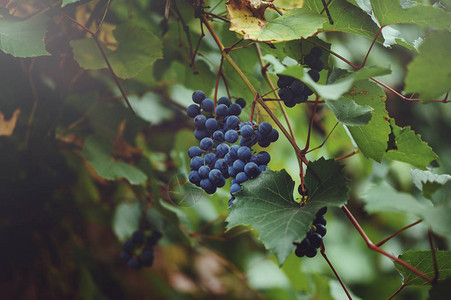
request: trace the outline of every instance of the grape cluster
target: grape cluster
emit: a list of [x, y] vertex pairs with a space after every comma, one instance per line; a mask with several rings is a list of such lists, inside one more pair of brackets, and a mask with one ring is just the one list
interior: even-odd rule
[[[293, 107], [297, 104], [299, 104], [307, 101], [308, 97], [313, 94], [313, 91], [300, 80], [290, 76], [284, 75], [278, 75], [279, 79], [278, 78], [277, 84], [280, 89], [278, 93], [281, 99], [287, 107]], [[304, 58], [304, 62], [310, 69], [308, 73], [312, 80], [316, 82], [319, 80], [320, 76], [319, 72], [324, 68], [324, 64], [320, 58], [322, 54], [322, 50], [318, 47], [314, 47]]]
[[317, 253], [317, 249], [321, 246], [323, 237], [325, 236], [327, 231], [325, 226], [327, 222], [324, 215], [327, 211], [327, 207], [322, 207], [316, 214], [315, 220], [314, 220], [312, 225], [306, 237], [299, 243], [295, 243], [296, 247], [295, 254], [299, 257], [303, 257], [304, 255], [310, 258], [314, 257]]
[[123, 250], [120, 255], [121, 259], [125, 261], [129, 267], [135, 269], [139, 269], [143, 266], [151, 266], [153, 262], [154, 258], [154, 247], [158, 242], [158, 240], [162, 237], [162, 233], [160, 231], [156, 230], [152, 232], [148, 231], [136, 230], [132, 235], [130, 239], [126, 240], [123, 246]]
[[232, 196], [229, 202], [230, 206], [234, 199], [233, 194], [239, 191], [243, 182], [256, 177], [266, 168], [271, 156], [264, 150], [254, 154], [251, 148], [256, 144], [262, 147], [267, 147], [278, 139], [279, 135], [278, 131], [272, 127], [270, 123], [264, 122], [258, 125], [254, 122], [241, 122], [238, 117], [246, 104], [245, 100], [241, 98], [232, 104], [226, 96], [218, 99], [216, 109], [214, 102], [201, 91], [195, 91], [192, 96], [192, 100], [196, 103], [189, 106], [186, 113], [193, 119], [196, 128], [194, 134], [196, 138], [200, 141], [199, 146], [193, 146], [188, 150], [188, 154], [191, 159], [189, 178], [190, 182], [200, 187], [209, 194], [215, 193], [217, 189], [224, 186], [227, 178], [232, 177], [230, 192]]

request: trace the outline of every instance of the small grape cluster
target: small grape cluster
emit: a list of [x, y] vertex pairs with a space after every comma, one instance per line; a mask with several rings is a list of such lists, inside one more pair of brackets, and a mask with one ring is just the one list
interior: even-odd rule
[[135, 269], [139, 269], [143, 266], [152, 266], [154, 259], [154, 247], [162, 236], [161, 232], [157, 230], [151, 232], [148, 230], [144, 231], [140, 230], [136, 230], [132, 235], [130, 239], [126, 240], [123, 246], [123, 250], [120, 255], [120, 258], [126, 262], [129, 267]]
[[[232, 177], [230, 192], [232, 196], [229, 202], [230, 206], [234, 199], [233, 193], [240, 191], [243, 182], [256, 177], [266, 169], [271, 157], [265, 150], [253, 155], [251, 147], [257, 144], [262, 147], [267, 147], [278, 139], [279, 135], [278, 131], [272, 127], [270, 123], [264, 122], [258, 125], [254, 122], [241, 122], [238, 117], [247, 103], [240, 97], [233, 105], [227, 96], [218, 99], [216, 109], [214, 102], [201, 91], [195, 91], [192, 96], [192, 100], [197, 104], [188, 105], [187, 114], [194, 119], [195, 130], [194, 135], [200, 142], [199, 146], [193, 146], [188, 150], [188, 154], [191, 159], [190, 172], [188, 178], [190, 182], [200, 187], [209, 194], [215, 193], [217, 189], [224, 186], [227, 178]], [[239, 140], [239, 144], [234, 144]]]
[[316, 213], [316, 217], [308, 233], [307, 234], [306, 238], [303, 239], [301, 243], [295, 243], [296, 246], [295, 255], [299, 257], [303, 257], [304, 255], [310, 258], [314, 257], [317, 253], [317, 249], [321, 246], [323, 237], [325, 236], [327, 231], [325, 226], [327, 222], [324, 215], [327, 211], [327, 207], [323, 207]]
[[[299, 104], [307, 101], [308, 97], [313, 94], [313, 91], [300, 80], [290, 76], [284, 75], [278, 75], [279, 78], [277, 82], [277, 85], [280, 89], [278, 93], [281, 99], [287, 107], [293, 107], [297, 104]], [[322, 50], [318, 47], [314, 47], [304, 58], [304, 62], [310, 69], [308, 72], [313, 81], [317, 82], [319, 80], [320, 76], [319, 72], [324, 68], [324, 64], [320, 58], [322, 54]]]

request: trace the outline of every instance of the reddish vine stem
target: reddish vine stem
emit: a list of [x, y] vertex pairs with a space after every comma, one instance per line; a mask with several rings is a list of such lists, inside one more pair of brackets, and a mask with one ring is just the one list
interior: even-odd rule
[[193, 66], [195, 63], [195, 58], [199, 49], [201, 41], [205, 35], [203, 28], [203, 23], [204, 22], [200, 21], [201, 32], [201, 36], [200, 36], [192, 55], [191, 60], [190, 66]]
[[356, 70], [363, 68], [366, 63], [368, 57], [374, 45], [381, 33], [384, 27], [385, 26], [381, 26], [378, 32], [372, 42], [369, 48], [363, 61], [361, 65], [356, 68]]
[[325, 252], [325, 248], [324, 243], [322, 243], [320, 248], [320, 252], [326, 261], [333, 272], [335, 276], [340, 283], [343, 289], [350, 300], [352, 300], [352, 298], [346, 286], [336, 270], [328, 258]]
[[353, 225], [357, 230], [364, 240], [369, 248], [372, 250], [384, 255], [391, 259], [395, 261], [404, 267], [408, 269], [422, 278], [426, 281], [430, 283], [434, 280], [417, 269], [398, 258], [386, 252], [375, 245], [372, 242], [368, 237], [352, 214], [347, 208], [344, 204], [342, 207], [342, 209], [350, 220]]
[[[178, 18], [182, 24], [183, 30], [185, 33], [188, 42], [189, 54], [192, 59], [195, 55], [194, 54], [191, 37], [189, 30], [189, 27], [185, 21], [183, 17], [179, 11], [175, 1], [171, 2], [171, 1], [168, 2], [173, 4], [173, 9], [175, 12]], [[190, 65], [193, 69], [193, 73], [196, 74], [198, 73], [197, 66], [194, 59], [191, 60], [191, 65]]]
[[379, 247], [386, 243], [386, 242], [400, 233], [422, 222], [423, 220], [421, 219], [405, 227], [400, 229], [386, 238], [380, 241], [380, 242], [374, 245], [377, 247]]
[[403, 283], [398, 290], [397, 290], [387, 299], [390, 300], [392, 299], [397, 295], [406, 287], [406, 283]]
[[221, 57], [221, 58], [218, 72], [216, 80], [214, 95], [214, 107], [216, 112], [217, 100], [217, 96], [219, 85], [219, 80], [221, 76], [222, 71], [223, 61], [224, 60], [222, 56]]
[[306, 142], [305, 148], [301, 150], [301, 152], [304, 156], [309, 148], [310, 139], [313, 123], [313, 122], [316, 112], [318, 104], [319, 96], [316, 96], [316, 100], [313, 108], [312, 113], [310, 120], [308, 132]]
[[111, 0], [107, 0], [109, 1], [107, 2], [105, 10], [101, 20], [100, 21], [98, 26], [95, 32], [96, 36], [97, 35], [104, 22], [105, 19], [111, 2]]
[[340, 122], [336, 122], [336, 123], [329, 133], [328, 134], [322, 143], [318, 146], [314, 148], [307, 151], [306, 153], [308, 153], [318, 149], [324, 146], [324, 145], [328, 139], [331, 135], [334, 130], [335, 130], [339, 123]]
[[59, 9], [54, 7], [51, 7], [56, 10], [66, 18], [83, 29], [85, 31], [91, 35], [95, 42], [103, 58], [112, 77], [120, 91], [122, 96], [128, 107], [131, 111], [134, 115], [136, 113], [135, 112], [131, 105], [125, 92], [122, 86], [119, 81], [119, 80], [112, 67], [106, 54], [101, 45], [96, 33], [93, 32], [89, 29], [68, 15]]
[[436, 254], [434, 246], [433, 235], [431, 228], [429, 228], [428, 233], [429, 240], [431, 251], [433, 261], [434, 271], [434, 275], [433, 279], [432, 284], [435, 284], [437, 281], [439, 277], [439, 273], [437, 261]]

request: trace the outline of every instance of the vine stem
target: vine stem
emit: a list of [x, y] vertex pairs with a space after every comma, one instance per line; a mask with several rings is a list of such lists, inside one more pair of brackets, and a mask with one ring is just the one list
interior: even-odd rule
[[269, 114], [272, 119], [277, 125], [296, 151], [297, 156], [298, 160], [302, 160], [304, 163], [308, 164], [308, 160], [300, 154], [301, 150], [281, 123], [275, 115], [262, 99], [258, 92], [253, 86], [249, 80], [244, 74], [227, 52], [223, 50], [226, 49], [225, 48], [217, 35], [214, 30], [209, 23], [206, 17], [201, 13], [200, 17], [203, 22], [214, 39], [220, 50], [222, 55], [229, 63], [245, 84], [256, 99], [256, 100], [265, 110]]
[[392, 299], [397, 295], [406, 287], [406, 283], [404, 283], [387, 299], [390, 300]]
[[346, 286], [336, 270], [328, 258], [325, 252], [325, 247], [323, 242], [320, 247], [320, 252], [326, 261], [336, 277], [340, 283], [343, 289], [350, 300], [352, 300], [352, 298]]
[[434, 280], [417, 269], [398, 258], [384, 251], [374, 244], [372, 242], [368, 237], [352, 214], [343, 204], [342, 209], [345, 213], [364, 240], [370, 249], [379, 253], [395, 261], [404, 267], [416, 274], [427, 282], [432, 283]]
[[402, 228], [389, 236], [378, 243], [374, 245], [377, 247], [379, 247], [386, 243], [386, 242], [400, 233], [422, 222], [423, 220], [421, 219], [413, 223]]
[[[124, 100], [129, 108], [134, 115], [136, 113], [135, 112], [130, 103], [124, 89], [123, 88], [119, 81], [119, 79], [114, 71], [104, 50], [99, 40], [98, 39], [97, 34], [98, 30], [99, 32], [100, 26], [98, 28], [96, 32], [91, 31], [91, 30], [68, 15], [59, 9], [55, 7], [50, 7], [56, 10], [66, 18], [83, 29], [85, 31], [91, 35], [95, 42], [103, 58], [112, 77], [116, 85], [119, 89]], [[107, 10], [109, 6], [107, 5], [106, 11]]]
[[261, 70], [262, 74], [272, 90], [276, 98], [277, 100], [278, 98], [280, 108], [283, 114], [293, 140], [295, 140], [295, 137], [292, 125], [289, 119], [286, 111], [284, 107], [280, 101], [281, 101], [280, 97], [279, 96], [276, 92], [277, 89], [275, 87], [269, 76], [268, 72], [267, 71], [268, 66], [265, 66], [262, 55], [261, 49], [258, 43], [256, 44], [255, 44], [257, 52], [261, 66]]

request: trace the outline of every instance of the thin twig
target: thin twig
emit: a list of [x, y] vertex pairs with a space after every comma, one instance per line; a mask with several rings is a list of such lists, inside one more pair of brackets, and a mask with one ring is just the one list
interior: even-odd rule
[[326, 261], [333, 272], [335, 276], [340, 283], [343, 289], [350, 300], [352, 300], [352, 298], [346, 286], [336, 270], [328, 258], [325, 252], [325, 248], [324, 243], [322, 243], [320, 248], [320, 252]]
[[310, 140], [311, 133], [313, 125], [313, 121], [315, 116], [318, 104], [319, 96], [316, 96], [316, 100], [313, 108], [312, 113], [309, 124], [309, 127], [307, 135], [306, 143], [305, 148], [301, 150], [301, 153], [306, 154], [309, 148]]
[[367, 237], [366, 233], [363, 230], [360, 225], [345, 205], [344, 206], [343, 204], [342, 209], [345, 213], [364, 240], [369, 248], [372, 250], [377, 252], [393, 260], [404, 267], [408, 269], [419, 276], [420, 277], [430, 283], [432, 283], [433, 279], [423, 273], [414, 267], [408, 264], [402, 260], [386, 252], [373, 244], [371, 240]]
[[97, 35], [103, 24], [107, 14], [111, 1], [112, 0], [108, 0], [104, 13], [96, 30], [95, 33]]
[[419, 220], [409, 225], [404, 227], [392, 234], [386, 238], [380, 241], [380, 242], [374, 245], [377, 247], [379, 247], [386, 243], [386, 242], [400, 233], [422, 222], [424, 220]]
[[400, 293], [406, 286], [406, 283], [404, 283], [387, 299], [389, 300], [393, 299], [396, 295]]
[[340, 122], [336, 122], [336, 123], [332, 129], [328, 134], [322, 143], [318, 146], [314, 148], [307, 151], [305, 152], [308, 153], [312, 151], [316, 150], [324, 146], [324, 145], [328, 139], [339, 123]]
[[325, 0], [322, 0], [323, 7], [324, 7], [320, 14], [322, 14], [324, 10], [325, 12], [326, 10], [326, 14], [328, 18], [330, 25], [333, 25], [334, 23], [329, 11], [328, 6], [330, 2], [330, 1], [326, 4]]

